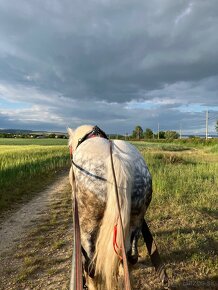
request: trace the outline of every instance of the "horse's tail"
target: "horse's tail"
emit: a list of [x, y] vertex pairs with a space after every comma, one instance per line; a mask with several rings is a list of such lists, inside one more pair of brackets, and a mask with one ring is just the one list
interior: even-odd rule
[[[107, 167], [107, 198], [106, 207], [97, 239], [94, 259], [96, 280], [97, 278], [98, 289], [114, 290], [116, 288], [117, 280], [117, 275], [120, 262], [121, 250], [121, 225], [118, 218], [119, 214], [116, 196], [114, 174], [113, 176], [111, 159], [109, 157], [106, 161]], [[128, 236], [129, 228], [131, 204], [132, 174], [131, 164], [119, 156], [115, 154], [113, 156], [113, 161], [116, 178], [119, 197], [119, 200], [124, 233], [124, 237], [126, 248], [129, 244], [129, 234]], [[115, 242], [116, 228], [117, 223], [117, 233], [116, 240]], [[117, 253], [115, 252], [114, 247], [116, 247]]]

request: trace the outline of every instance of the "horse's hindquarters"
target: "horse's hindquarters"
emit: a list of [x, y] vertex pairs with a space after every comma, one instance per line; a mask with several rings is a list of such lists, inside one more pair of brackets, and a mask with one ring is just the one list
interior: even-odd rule
[[[80, 145], [74, 154], [73, 167], [76, 182], [79, 213], [81, 229], [81, 239], [84, 250], [89, 262], [94, 258], [97, 275], [102, 277], [108, 286], [103, 289], [114, 289], [115, 282], [114, 277], [116, 275], [120, 261], [113, 248], [113, 233], [114, 227], [118, 220], [117, 202], [115, 194], [114, 179], [111, 169], [111, 162], [109, 152], [109, 142], [101, 138], [93, 138], [86, 141]], [[131, 247], [130, 242], [130, 237], [134, 231], [140, 228], [145, 212], [151, 199], [151, 177], [147, 167], [142, 157], [136, 149], [131, 145], [122, 141], [115, 141], [113, 147], [113, 157], [116, 179], [117, 179], [119, 199], [121, 206], [121, 215], [124, 226], [126, 250], [129, 251]], [[121, 246], [120, 233], [117, 240], [119, 247]]]
[[80, 221], [81, 231], [81, 237], [82, 245], [86, 252], [90, 260], [91, 259], [93, 258], [94, 250], [95, 250], [94, 246], [97, 238], [99, 227], [104, 214], [105, 206], [105, 202], [98, 198], [95, 193], [92, 192], [79, 186], [78, 187], [78, 194], [77, 192], [78, 200], [78, 204]]

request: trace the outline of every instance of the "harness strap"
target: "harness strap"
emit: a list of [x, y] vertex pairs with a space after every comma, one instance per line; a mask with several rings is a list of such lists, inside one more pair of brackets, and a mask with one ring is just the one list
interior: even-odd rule
[[79, 221], [78, 206], [76, 195], [76, 188], [74, 172], [72, 167], [72, 174], [73, 190], [72, 195], [73, 193], [73, 212], [74, 224], [73, 228], [74, 234], [74, 242], [72, 260], [71, 280], [70, 283], [70, 290], [82, 290], [83, 288], [82, 266], [81, 246], [80, 229]]
[[122, 220], [121, 215], [121, 211], [119, 199], [117, 182], [115, 172], [113, 160], [112, 149], [112, 142], [110, 139], [110, 149], [111, 165], [113, 177], [114, 178], [115, 190], [117, 204], [118, 210], [118, 214], [120, 222], [121, 230], [121, 242], [122, 252], [122, 256], [124, 271], [124, 276], [125, 290], [131, 290], [131, 288], [129, 272], [127, 258], [125, 249], [124, 232]]
[[71, 160], [73, 165], [82, 172], [87, 175], [102, 181], [106, 181], [108, 180], [100, 176], [94, 174], [90, 172], [84, 168], [75, 163], [73, 159]]
[[96, 136], [101, 137], [107, 139], [109, 139], [104, 131], [101, 130], [98, 126], [94, 126], [92, 130], [86, 134], [80, 139], [79, 138], [77, 146], [76, 148], [83, 142], [87, 139], [94, 137], [98, 137]]
[[142, 227], [141, 229], [144, 240], [145, 241], [148, 252], [149, 255], [152, 263], [155, 268], [156, 272], [158, 273], [162, 283], [165, 285], [168, 283], [168, 277], [163, 264], [157, 248], [157, 246], [155, 242], [148, 226], [145, 220], [143, 219]]

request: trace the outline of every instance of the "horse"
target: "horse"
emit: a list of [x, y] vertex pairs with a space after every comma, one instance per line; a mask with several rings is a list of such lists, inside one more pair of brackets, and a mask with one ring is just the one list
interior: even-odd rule
[[[71, 148], [73, 157], [69, 175], [70, 183], [72, 187], [76, 184], [76, 191], [80, 224], [82, 255], [83, 253], [83, 268], [85, 273], [87, 289], [97, 289], [112, 290], [117, 289], [119, 281], [118, 277], [121, 272], [122, 264], [120, 256], [120, 247], [122, 243], [121, 229], [121, 224], [118, 219], [119, 215], [119, 209], [117, 205], [115, 188], [114, 183], [116, 182], [118, 191], [125, 247], [128, 262], [133, 264], [137, 262], [138, 258], [138, 254], [137, 245], [139, 233], [141, 230], [145, 214], [151, 201], [152, 195], [152, 178], [144, 159], [135, 146], [126, 141], [118, 140], [109, 140], [106, 134], [96, 126], [87, 125], [83, 125], [74, 130], [68, 127], [69, 141], [69, 147]], [[116, 180], [114, 180], [114, 176], [112, 171], [111, 154]], [[116, 238], [114, 236], [116, 226], [117, 230]], [[117, 240], [113, 244], [114, 238]]]

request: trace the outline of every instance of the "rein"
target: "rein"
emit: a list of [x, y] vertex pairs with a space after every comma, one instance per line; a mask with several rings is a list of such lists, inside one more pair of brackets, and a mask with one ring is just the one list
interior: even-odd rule
[[70, 290], [83, 290], [82, 266], [81, 243], [80, 226], [79, 221], [78, 206], [76, 194], [76, 184], [75, 177], [73, 169], [72, 170], [72, 179], [73, 185], [72, 189], [73, 201], [73, 218], [74, 224], [73, 228], [74, 236], [74, 242], [72, 260], [71, 278], [70, 283]]

